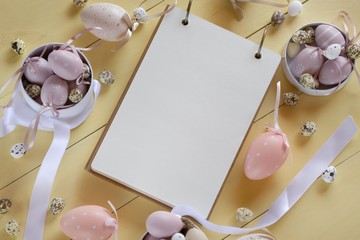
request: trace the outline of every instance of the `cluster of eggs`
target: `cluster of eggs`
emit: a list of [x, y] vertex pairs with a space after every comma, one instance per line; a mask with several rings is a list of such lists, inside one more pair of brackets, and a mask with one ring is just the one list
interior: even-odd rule
[[342, 31], [332, 25], [324, 24], [312, 24], [314, 25], [309, 25], [295, 32], [291, 38], [286, 50], [286, 64], [288, 64], [291, 75], [301, 84], [303, 88], [314, 89], [329, 89], [339, 84], [349, 77], [353, 69], [353, 62], [360, 54], [360, 48], [357, 52], [354, 51], [355, 47], [348, 43]]
[[[83, 97], [87, 93], [91, 79], [92, 74], [89, 65], [81, 59], [80, 54], [74, 49], [69, 47], [62, 49], [59, 45], [49, 46], [43, 46], [36, 50], [34, 54], [29, 56], [25, 61], [23, 67], [22, 83], [28, 96], [41, 105], [58, 107], [71, 106], [81, 101]], [[43, 51], [44, 49], [46, 54], [35, 54]]]
[[156, 211], [149, 215], [146, 221], [146, 228], [148, 232], [145, 235], [141, 240], [208, 240], [204, 232], [199, 229], [191, 220], [185, 217], [180, 217], [172, 213], [164, 211]]

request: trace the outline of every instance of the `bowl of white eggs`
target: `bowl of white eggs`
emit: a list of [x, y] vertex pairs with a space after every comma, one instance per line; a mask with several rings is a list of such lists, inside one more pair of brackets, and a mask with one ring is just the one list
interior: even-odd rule
[[301, 91], [307, 94], [315, 96], [324, 96], [329, 95], [338, 91], [346, 85], [354, 68], [355, 59], [358, 57], [352, 50], [347, 38], [344, 32], [336, 26], [326, 23], [312, 23], [304, 26], [297, 30], [290, 38], [285, 47], [283, 70], [289, 82]]

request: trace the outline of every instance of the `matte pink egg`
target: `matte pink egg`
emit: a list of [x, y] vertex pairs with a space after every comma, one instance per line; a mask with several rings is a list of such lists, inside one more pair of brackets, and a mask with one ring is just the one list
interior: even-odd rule
[[117, 221], [111, 214], [108, 210], [100, 206], [92, 205], [88, 205], [86, 206], [82, 206], [71, 210], [63, 216], [60, 222], [60, 226], [65, 235], [72, 239], [80, 240], [97, 239], [101, 239], [105, 240], [111, 238], [117, 228]]
[[269, 131], [263, 133], [253, 141], [248, 150], [245, 159], [244, 166], [244, 170], [245, 174], [249, 179], [256, 180], [260, 180], [268, 177], [275, 173], [284, 163], [287, 158], [289, 149], [285, 144], [282, 136], [273, 132]]
[[52, 70], [60, 77], [66, 80], [76, 80], [79, 76], [83, 74], [85, 70], [83, 66], [83, 63], [79, 56], [74, 53], [75, 52], [64, 50], [54, 50], [49, 54], [48, 59], [49, 64]]
[[63, 106], [66, 102], [68, 97], [68, 86], [66, 81], [56, 75], [52, 75], [46, 80], [45, 81], [42, 87], [41, 94], [40, 93], [41, 99], [41, 100], [44, 104], [49, 105]]
[[324, 64], [319, 74], [319, 82], [325, 85], [330, 85], [337, 84], [343, 80], [344, 80], [349, 77], [352, 71], [352, 64], [347, 58], [340, 56], [333, 60], [327, 60]]
[[321, 67], [325, 60], [324, 56], [321, 54], [320, 49], [316, 48], [308, 47], [310, 48], [305, 48], [302, 50], [300, 52], [293, 60], [290, 64], [290, 71], [293, 76], [297, 78], [301, 78], [299, 77], [304, 73], [308, 73], [312, 75], [319, 71]]
[[345, 46], [345, 39], [342, 33], [336, 28], [330, 25], [324, 24], [320, 24], [322, 25], [317, 26], [315, 30], [315, 39], [317, 46], [324, 50], [325, 50], [332, 44], [340, 44], [342, 48], [343, 47]]
[[158, 238], [163, 238], [170, 237], [174, 234], [180, 232], [180, 231], [184, 225], [180, 218], [176, 215], [172, 213], [164, 211], [157, 211], [149, 215], [146, 221], [146, 227], [151, 236]]
[[50, 66], [49, 65], [48, 61], [43, 58], [30, 58], [29, 61], [26, 65], [25, 69], [24, 74], [28, 81], [36, 84], [41, 85], [44, 83], [47, 78], [54, 74]]
[[86, 28], [99, 27], [103, 30], [91, 30], [90, 32], [97, 37], [103, 40], [113, 42], [121, 40], [125, 35], [131, 34], [130, 27], [130, 17], [126, 11], [122, 8], [114, 4], [108, 3], [96, 3], [89, 5], [82, 10], [80, 14], [81, 21], [82, 21]]

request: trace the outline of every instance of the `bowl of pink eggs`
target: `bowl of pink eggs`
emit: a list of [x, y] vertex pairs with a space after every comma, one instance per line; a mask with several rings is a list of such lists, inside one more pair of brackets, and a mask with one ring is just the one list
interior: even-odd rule
[[[27, 57], [23, 63], [22, 68], [23, 73], [21, 77], [20, 87], [23, 98], [28, 105], [34, 110], [46, 116], [54, 116], [64, 118], [70, 118], [75, 116], [84, 110], [89, 104], [93, 98], [93, 77], [92, 68], [88, 60], [83, 53], [73, 46], [66, 45], [62, 43], [51, 43], [41, 46], [33, 50]], [[50, 110], [52, 111], [44, 111], [44, 109]]]
[[355, 60], [360, 54], [360, 47], [356, 44], [350, 44], [347, 35], [340, 29], [333, 25], [325, 23], [311, 23], [302, 27], [295, 32], [287, 43], [285, 48], [283, 70], [289, 82], [301, 91], [307, 94], [315, 96], [326, 96], [338, 91], [346, 85], [350, 76], [354, 69]]

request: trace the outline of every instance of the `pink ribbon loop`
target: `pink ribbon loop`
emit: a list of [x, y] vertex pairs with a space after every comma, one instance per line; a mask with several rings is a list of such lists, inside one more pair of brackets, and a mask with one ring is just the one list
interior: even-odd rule
[[[359, 44], [359, 42], [356, 42], [356, 39], [360, 36], [360, 32], [357, 32], [355, 24], [348, 12], [344, 11], [340, 11], [339, 14], [342, 18], [342, 25], [343, 23], [346, 39], [347, 45], [349, 45], [355, 43]], [[350, 30], [348, 29], [352, 29], [352, 37], [350, 37]]]

